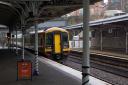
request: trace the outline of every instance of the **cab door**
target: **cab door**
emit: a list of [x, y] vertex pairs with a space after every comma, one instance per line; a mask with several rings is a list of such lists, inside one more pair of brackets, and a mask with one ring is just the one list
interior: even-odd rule
[[61, 38], [60, 33], [59, 35], [58, 33], [54, 35], [54, 52], [57, 53], [61, 53]]

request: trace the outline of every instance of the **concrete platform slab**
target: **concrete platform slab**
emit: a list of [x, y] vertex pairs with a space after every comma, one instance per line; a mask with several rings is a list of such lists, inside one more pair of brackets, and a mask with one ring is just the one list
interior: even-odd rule
[[[23, 52], [19, 51], [19, 55], [18, 56], [13, 52], [9, 50], [5, 49], [1, 49], [3, 50], [0, 50], [0, 85], [82, 85], [82, 76], [80, 71], [75, 70], [71, 68], [58, 63], [48, 59], [40, 56], [39, 59], [39, 74], [40, 72], [39, 76], [34, 76], [32, 81], [30, 80], [22, 80], [16, 81], [17, 74], [17, 70], [16, 65], [17, 60], [21, 59], [21, 53]], [[103, 81], [102, 81], [90, 76], [90, 85], [111, 85], [107, 83]], [[34, 56], [34, 55], [26, 51], [25, 54], [25, 59], [30, 60], [33, 62]]]
[[[56, 70], [64, 73], [64, 75], [72, 76], [71, 77], [76, 79], [82, 82], [82, 73], [81, 72], [66, 66], [53, 61], [43, 57], [38, 59], [40, 60], [38, 61], [41, 61], [43, 63], [53, 67], [54, 69], [58, 69]], [[95, 78], [91, 76], [89, 77], [90, 79], [90, 83], [89, 81], [90, 85], [112, 85], [110, 84]]]
[[[0, 56], [1, 54], [0, 59], [1, 57], [0, 62], [0, 85], [81, 85], [81, 81], [77, 80], [79, 79], [73, 78], [74, 77], [67, 75], [63, 75], [66, 73], [57, 70], [50, 66], [41, 62], [39, 62], [39, 67], [40, 75], [38, 76], [34, 76], [32, 81], [30, 80], [22, 80], [16, 81], [17, 71], [16, 67], [16, 63], [17, 59], [21, 59], [18, 57], [22, 57], [20, 56], [16, 56], [15, 53], [13, 53], [10, 51], [6, 49], [7, 50], [3, 49], [5, 50], [0, 50]], [[29, 53], [25, 52], [26, 58], [26, 59], [30, 58], [29, 59], [33, 58], [33, 56], [28, 54]]]

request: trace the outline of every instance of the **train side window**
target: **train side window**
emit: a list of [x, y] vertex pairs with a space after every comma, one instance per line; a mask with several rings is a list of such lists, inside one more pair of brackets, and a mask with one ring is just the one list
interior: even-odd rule
[[46, 36], [46, 45], [52, 45], [52, 39], [53, 41], [52, 33], [47, 33]]

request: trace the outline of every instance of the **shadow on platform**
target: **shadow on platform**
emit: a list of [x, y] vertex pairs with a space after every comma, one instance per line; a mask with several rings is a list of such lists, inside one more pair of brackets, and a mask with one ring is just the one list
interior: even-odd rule
[[[46, 64], [39, 62], [39, 67], [40, 75], [38, 76], [34, 76], [32, 81], [30, 80], [22, 80], [16, 81], [17, 75], [17, 69], [16, 65], [17, 59], [20, 59], [21, 57], [21, 55], [18, 55], [18, 56], [13, 52], [9, 50], [5, 49], [1, 49], [0, 52], [0, 85], [81, 85], [81, 81], [80, 81], [75, 78], [72, 78], [74, 77], [66, 74], [66, 73], [59, 71], [52, 67]], [[34, 58], [33, 58], [32, 54], [31, 54], [27, 52], [25, 52], [25, 55], [26, 59], [31, 59], [33, 61]], [[21, 53], [20, 51], [19, 53]]]

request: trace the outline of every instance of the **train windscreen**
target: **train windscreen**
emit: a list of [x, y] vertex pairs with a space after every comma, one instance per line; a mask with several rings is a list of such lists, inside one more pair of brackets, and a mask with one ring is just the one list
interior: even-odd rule
[[52, 33], [47, 33], [46, 36], [46, 46], [49, 46], [47, 47], [52, 46], [53, 40], [53, 38]]

